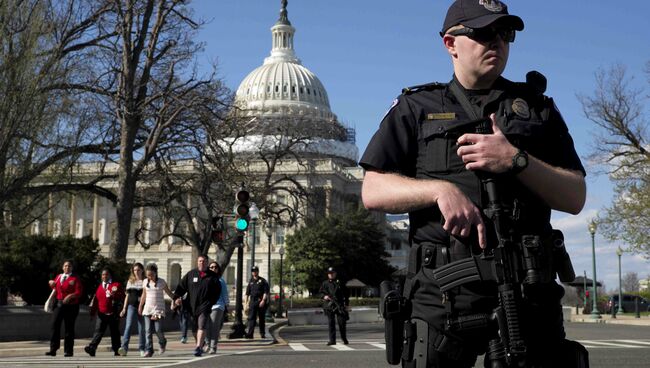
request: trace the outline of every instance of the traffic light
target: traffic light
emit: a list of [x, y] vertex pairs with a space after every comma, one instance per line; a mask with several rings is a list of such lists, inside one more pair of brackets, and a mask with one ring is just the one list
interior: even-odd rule
[[249, 209], [250, 205], [248, 202], [250, 198], [249, 192], [242, 188], [236, 192], [235, 199], [236, 199], [235, 210], [235, 227], [237, 231], [242, 232], [247, 231], [250, 221]]
[[223, 241], [224, 239], [224, 230], [223, 217], [219, 216], [214, 216], [213, 218], [212, 216], [211, 227], [211, 238], [212, 242], [218, 243]]

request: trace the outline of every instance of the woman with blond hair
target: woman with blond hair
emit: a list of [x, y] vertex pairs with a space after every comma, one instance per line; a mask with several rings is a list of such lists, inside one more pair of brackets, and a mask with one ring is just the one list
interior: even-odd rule
[[124, 306], [119, 316], [125, 318], [125, 324], [124, 333], [122, 339], [122, 344], [118, 351], [119, 355], [126, 356], [128, 352], [128, 347], [131, 334], [131, 326], [137, 321], [138, 334], [139, 338], [139, 346], [140, 355], [144, 357], [145, 351], [145, 329], [143, 316], [138, 314], [138, 309], [143, 292], [144, 267], [140, 262], [135, 262], [132, 266], [130, 275], [126, 287], [126, 296], [124, 302]]

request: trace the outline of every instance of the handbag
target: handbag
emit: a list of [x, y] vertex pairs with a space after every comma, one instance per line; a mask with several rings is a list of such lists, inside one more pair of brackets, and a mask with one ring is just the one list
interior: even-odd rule
[[44, 311], [48, 313], [52, 313], [55, 307], [57, 302], [56, 295], [56, 289], [53, 289], [51, 293], [45, 303], [44, 307]]

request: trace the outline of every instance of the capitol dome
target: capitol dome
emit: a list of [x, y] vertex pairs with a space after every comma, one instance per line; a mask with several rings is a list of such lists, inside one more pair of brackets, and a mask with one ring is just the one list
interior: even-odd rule
[[[356, 161], [359, 152], [354, 142], [354, 134], [352, 129], [347, 129], [351, 134], [346, 135], [346, 128], [341, 125], [331, 110], [326, 89], [316, 75], [306, 68], [297, 57], [294, 50], [294, 39], [295, 29], [288, 20], [287, 1], [283, 0], [279, 19], [271, 29], [272, 35], [272, 48], [270, 56], [266, 57], [263, 64], [247, 75], [240, 84], [236, 92], [235, 101], [239, 109], [246, 116], [265, 119], [288, 119], [295, 118], [305, 122], [305, 127], [316, 127], [312, 130], [315, 136], [310, 147], [304, 149], [313, 153], [337, 156]], [[265, 141], [264, 137], [252, 137], [247, 138], [249, 142], [235, 151], [247, 151], [246, 145], [250, 145], [260, 147], [260, 140]], [[334, 131], [344, 132], [336, 138], [331, 134], [321, 136], [319, 132], [331, 132]]]

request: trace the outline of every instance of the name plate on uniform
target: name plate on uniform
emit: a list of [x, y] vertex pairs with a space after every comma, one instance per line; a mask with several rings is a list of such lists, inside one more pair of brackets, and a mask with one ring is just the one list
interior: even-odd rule
[[194, 277], [193, 280], [193, 282], [198, 282], [198, 277]]
[[451, 112], [449, 113], [428, 113], [427, 116], [427, 120], [451, 120], [455, 119], [456, 115], [455, 113]]

